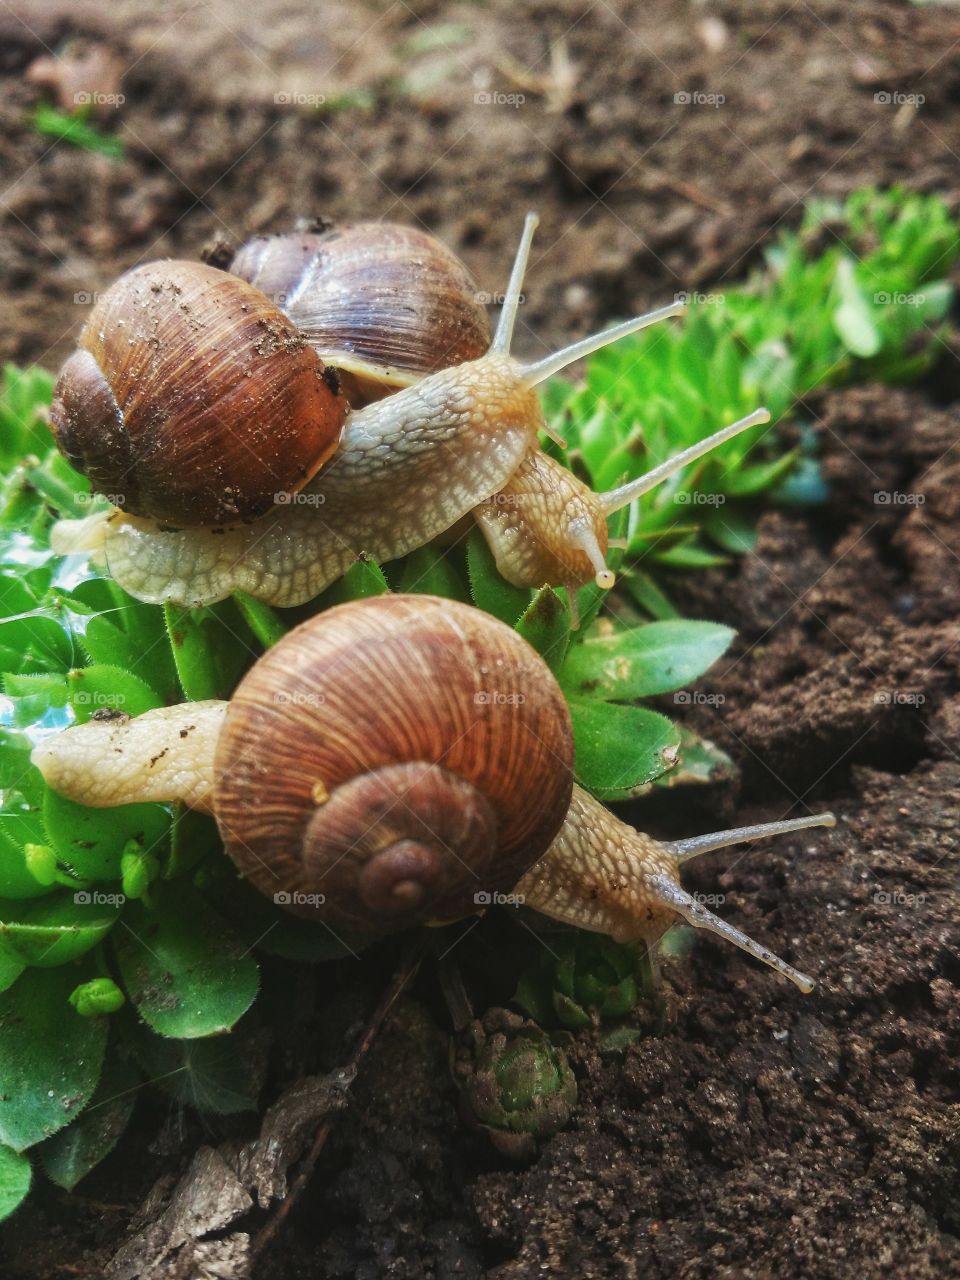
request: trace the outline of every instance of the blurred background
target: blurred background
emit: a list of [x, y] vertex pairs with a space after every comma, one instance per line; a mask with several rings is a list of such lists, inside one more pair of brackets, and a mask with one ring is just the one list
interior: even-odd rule
[[135, 0], [15, 0], [0, 5], [0, 295], [3, 307], [0, 358], [57, 366], [96, 293], [133, 262], [165, 255], [193, 256], [214, 242], [237, 243], [252, 233], [289, 228], [299, 217], [384, 218], [423, 224], [461, 251], [486, 291], [501, 289], [524, 209], [535, 206], [542, 216], [521, 341], [528, 351], [691, 289], [742, 279], [774, 227], [796, 224], [808, 195], [844, 194], [865, 184], [907, 181], [915, 189], [957, 194], [960, 119], [952, 107], [960, 77], [960, 11], [952, 6], [849, 0], [678, 3], [674, 0], [536, 0], [532, 3], [302, 3], [174, 0], [148, 7]]

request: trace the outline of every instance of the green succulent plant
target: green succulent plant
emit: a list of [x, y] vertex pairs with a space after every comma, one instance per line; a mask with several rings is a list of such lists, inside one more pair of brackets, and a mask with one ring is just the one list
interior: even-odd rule
[[622, 1019], [633, 1010], [650, 983], [650, 973], [644, 962], [644, 948], [637, 944], [620, 944], [604, 935], [575, 933], [550, 943], [550, 949], [541, 953], [536, 964], [521, 977], [513, 1000], [541, 1025], [575, 1030]]
[[465, 1030], [452, 1055], [453, 1077], [458, 1086], [466, 1120], [487, 1134], [498, 1151], [515, 1159], [529, 1159], [536, 1153], [538, 1141], [552, 1136], [567, 1123], [577, 1100], [577, 1083], [564, 1052], [538, 1025], [504, 1009], [494, 1008]]

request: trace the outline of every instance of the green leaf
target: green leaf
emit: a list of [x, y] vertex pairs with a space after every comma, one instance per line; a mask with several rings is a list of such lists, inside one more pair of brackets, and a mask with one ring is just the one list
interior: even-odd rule
[[568, 696], [575, 746], [575, 773], [579, 782], [600, 799], [625, 799], [643, 792], [652, 781], [673, 766], [676, 760], [680, 741], [680, 732], [666, 717], [647, 709]]
[[166, 886], [153, 910], [137, 902], [128, 905], [123, 917], [123, 927], [114, 931], [113, 940], [118, 963], [129, 998], [147, 1023], [162, 1036], [188, 1039], [221, 1034], [233, 1026], [254, 1001], [258, 986], [258, 969], [247, 945], [196, 892], [179, 883]]
[[675, 546], [663, 551], [656, 551], [656, 558], [658, 563], [676, 569], [704, 569], [722, 566], [728, 563], [728, 557], [716, 555], [692, 544], [685, 544]]
[[100, 153], [115, 161], [124, 159], [125, 151], [123, 139], [107, 136], [76, 114], [66, 114], [46, 103], [40, 102], [35, 108], [32, 121], [34, 130], [39, 134], [57, 139], [84, 150]]
[[796, 465], [798, 457], [797, 451], [793, 450], [767, 462], [743, 467], [724, 479], [726, 491], [731, 496], [741, 497], [758, 495], [778, 485], [791, 471]]
[[656, 620], [666, 620], [678, 617], [678, 611], [665, 593], [650, 575], [635, 569], [626, 574], [622, 579], [628, 591], [636, 603]]
[[323, 595], [318, 606], [318, 611], [355, 600], [377, 596], [389, 592], [390, 588], [382, 569], [373, 561], [362, 555]]
[[133, 1110], [141, 1083], [140, 1074], [130, 1061], [113, 1052], [107, 1059], [100, 1082], [87, 1108], [73, 1123], [40, 1145], [38, 1149], [41, 1164], [48, 1177], [57, 1185], [70, 1191], [113, 1150], [126, 1127]]
[[56, 878], [56, 855], [48, 858], [29, 856], [27, 850], [42, 847], [46, 836], [35, 812], [25, 809], [18, 813], [0, 815], [0, 898], [20, 900], [40, 897], [54, 890]]
[[78, 890], [72, 894], [59, 894], [24, 902], [0, 904], [0, 948], [25, 965], [45, 968], [60, 966], [76, 959], [94, 947], [113, 927], [119, 911], [120, 895]]
[[529, 606], [531, 597], [530, 589], [516, 587], [506, 581], [499, 573], [492, 553], [482, 533], [477, 527], [470, 532], [467, 542], [467, 561], [471, 595], [476, 605], [512, 627]]
[[162, 700], [154, 689], [143, 680], [118, 666], [99, 664], [72, 670], [68, 676], [69, 697], [77, 723], [86, 723], [99, 711], [122, 711], [132, 717], [162, 705]]
[[124, 1005], [125, 997], [121, 989], [110, 978], [100, 977], [81, 984], [71, 993], [70, 1002], [74, 1009], [83, 1017], [94, 1017], [114, 1013]]
[[129, 636], [119, 627], [102, 615], [92, 616], [87, 624], [82, 641], [83, 648], [93, 664], [102, 664], [131, 671], [141, 656]]
[[106, 1020], [81, 1018], [69, 1005], [69, 995], [78, 977], [72, 969], [28, 969], [9, 990], [0, 995], [0, 1140], [19, 1152], [54, 1134], [73, 1120], [92, 1096], [98, 1080], [107, 1040]]
[[217, 641], [221, 638], [212, 609], [183, 609], [166, 603], [163, 610], [175, 664], [184, 693], [189, 700], [203, 700], [227, 697], [230, 691], [223, 678], [222, 666], [218, 660]]
[[32, 1179], [32, 1167], [28, 1158], [7, 1146], [0, 1146], [0, 1222], [10, 1216], [28, 1194]]
[[533, 600], [516, 623], [516, 631], [537, 650], [554, 672], [560, 669], [571, 638], [569, 611], [566, 603], [552, 587], [544, 587], [535, 593]]
[[171, 830], [171, 845], [169, 858], [162, 870], [163, 879], [171, 880], [190, 871], [222, 847], [218, 830], [212, 817], [178, 804], [175, 808], [175, 815]]
[[288, 628], [276, 611], [268, 605], [241, 591], [235, 591], [233, 598], [248, 626], [265, 650], [269, 648], [284, 636]]
[[560, 685], [572, 695], [615, 701], [625, 701], [676, 690], [703, 674], [728, 648], [735, 634], [731, 628], [714, 623], [677, 619], [650, 623], [609, 635], [590, 635], [571, 646], [559, 674]]
[[397, 588], [400, 592], [426, 594], [469, 602], [469, 595], [450, 558], [450, 549], [433, 544], [421, 548], [407, 555], [403, 563], [403, 571]]
[[134, 840], [147, 851], [156, 851], [169, 832], [169, 813], [157, 804], [140, 804], [101, 809], [86, 808], [48, 789], [43, 805], [43, 819], [46, 830], [59, 858], [79, 881], [99, 881], [120, 878], [122, 856], [130, 841]]
[[849, 258], [841, 258], [838, 264], [835, 283], [840, 302], [832, 314], [833, 325], [839, 337], [855, 355], [866, 358], [876, 355], [881, 346], [881, 337], [873, 318], [871, 305], [862, 292], [857, 281], [853, 263]]
[[10, 955], [0, 951], [0, 992], [6, 991], [20, 976], [26, 966], [23, 962]]
[[246, 1018], [229, 1034], [201, 1039], [164, 1039], [129, 1017], [124, 1020], [123, 1035], [148, 1078], [179, 1101], [205, 1113], [230, 1114], [256, 1109], [258, 1095], [263, 1084], [267, 1066], [264, 1039], [252, 1014]]

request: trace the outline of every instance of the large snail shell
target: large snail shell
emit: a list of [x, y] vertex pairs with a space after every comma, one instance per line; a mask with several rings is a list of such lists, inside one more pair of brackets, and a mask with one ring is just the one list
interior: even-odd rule
[[168, 261], [144, 265], [129, 271], [99, 298], [81, 334], [78, 350], [64, 363], [57, 384], [50, 418], [59, 447], [71, 463], [90, 478], [92, 487], [132, 514], [155, 517], [170, 525], [206, 525], [250, 520], [270, 509], [277, 493], [300, 490], [336, 447], [348, 407], [335, 378], [287, 318], [263, 293], [230, 274], [199, 263]]
[[383, 595], [332, 608], [289, 633], [249, 671], [232, 698], [217, 749], [215, 809], [227, 852], [258, 889], [298, 914], [359, 933], [380, 934], [415, 924], [470, 915], [495, 891], [508, 890], [544, 853], [564, 821], [572, 791], [572, 736], [566, 703], [547, 665], [527, 643], [506, 625], [466, 605], [428, 596]]
[[484, 355], [490, 344], [489, 318], [475, 283], [461, 260], [435, 237], [420, 230], [399, 224], [363, 222], [319, 232], [294, 233], [256, 238], [241, 247], [229, 269], [267, 294], [281, 307], [325, 361], [343, 373], [345, 388], [354, 405], [377, 399], [428, 374]]

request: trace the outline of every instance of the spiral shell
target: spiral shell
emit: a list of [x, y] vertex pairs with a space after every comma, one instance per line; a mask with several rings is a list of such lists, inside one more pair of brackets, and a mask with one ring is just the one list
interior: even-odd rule
[[544, 853], [564, 821], [572, 791], [572, 736], [566, 703], [547, 665], [527, 643], [506, 625], [466, 605], [428, 596], [383, 595], [332, 608], [290, 632], [253, 667], [233, 695], [217, 749], [214, 806], [227, 852], [249, 881], [296, 913], [368, 936], [473, 913], [495, 892], [509, 889]]
[[376, 399], [440, 369], [481, 357], [490, 345], [490, 328], [482, 296], [464, 264], [452, 251], [427, 232], [398, 224], [362, 222], [326, 230], [255, 238], [240, 248], [230, 270], [263, 291], [280, 306], [323, 359], [342, 373], [347, 394], [355, 406]]
[[50, 417], [57, 443], [71, 464], [89, 477], [93, 488], [131, 514], [156, 517], [169, 525], [212, 525], [253, 519], [269, 510], [278, 495], [301, 489], [337, 446], [348, 407], [337, 381], [285, 315], [263, 293], [233, 275], [202, 264], [172, 261], [148, 264], [129, 271], [99, 298], [80, 336], [79, 348], [61, 368]]

